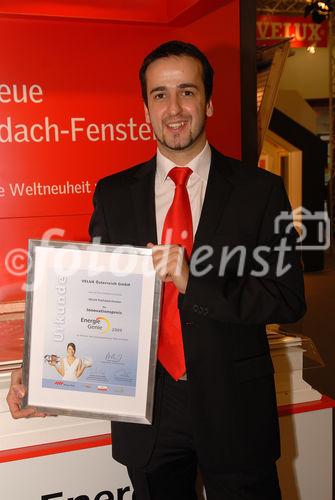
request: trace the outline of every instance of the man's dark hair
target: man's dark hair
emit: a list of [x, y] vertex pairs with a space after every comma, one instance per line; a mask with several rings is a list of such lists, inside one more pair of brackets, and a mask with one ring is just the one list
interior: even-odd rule
[[212, 95], [214, 70], [213, 69], [207, 58], [195, 45], [181, 41], [173, 40], [164, 43], [155, 49], [145, 57], [139, 72], [139, 76], [141, 84], [142, 94], [143, 99], [146, 105], [148, 104], [147, 94], [146, 71], [149, 65], [158, 59], [165, 58], [172, 56], [188, 56], [197, 60], [201, 63], [205, 90], [206, 102], [208, 102]]

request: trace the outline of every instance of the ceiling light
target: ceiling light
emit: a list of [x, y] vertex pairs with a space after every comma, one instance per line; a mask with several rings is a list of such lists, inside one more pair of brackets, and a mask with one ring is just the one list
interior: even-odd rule
[[326, 0], [324, 1], [319, 1], [309, 2], [305, 8], [304, 15], [306, 17], [310, 15], [315, 23], [321, 24], [324, 20], [328, 19], [330, 12], [334, 10], [332, 3], [332, 0]]

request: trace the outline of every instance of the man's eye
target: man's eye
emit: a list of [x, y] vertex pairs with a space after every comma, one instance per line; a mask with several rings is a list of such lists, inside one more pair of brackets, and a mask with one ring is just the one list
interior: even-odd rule
[[165, 94], [163, 93], [158, 93], [160, 94], [155, 94], [154, 97], [155, 100], [159, 100], [163, 98], [164, 98]]
[[183, 93], [183, 95], [188, 96], [192, 96], [194, 95], [193, 91], [189, 90], [184, 90]]

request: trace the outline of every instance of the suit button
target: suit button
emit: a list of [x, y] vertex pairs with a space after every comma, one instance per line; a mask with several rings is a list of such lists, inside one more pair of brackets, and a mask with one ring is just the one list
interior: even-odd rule
[[193, 326], [193, 322], [192, 321], [188, 321], [184, 324], [189, 327]]
[[209, 311], [207, 307], [205, 307], [203, 313], [203, 315], [207, 315]]
[[199, 307], [196, 303], [194, 306], [193, 304], [193, 311], [197, 313], [199, 311]]
[[203, 314], [204, 309], [203, 306], [200, 306], [199, 309], [199, 314]]

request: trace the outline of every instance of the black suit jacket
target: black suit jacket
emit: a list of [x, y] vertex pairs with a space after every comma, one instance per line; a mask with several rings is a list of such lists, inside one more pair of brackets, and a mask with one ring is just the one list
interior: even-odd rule
[[[282, 211], [290, 211], [290, 206], [281, 178], [260, 169], [244, 167], [239, 161], [224, 157], [212, 147], [212, 159], [204, 203], [192, 253], [197, 273], [191, 273], [185, 295], [179, 295], [179, 303], [195, 441], [200, 461], [214, 468], [226, 465], [260, 464], [279, 457], [280, 453], [278, 423], [272, 365], [265, 329], [265, 323], [283, 323], [297, 321], [305, 312], [303, 280], [299, 257], [293, 248], [285, 253], [284, 265], [289, 265], [290, 269], [279, 277], [276, 272], [279, 251], [275, 250], [284, 234], [282, 228], [278, 235], [274, 230], [275, 217]], [[154, 189], [156, 162], [156, 158], [98, 181], [94, 197], [94, 211], [90, 226], [91, 237], [100, 237], [102, 243], [145, 245], [149, 242], [157, 243]], [[157, 430], [158, 416], [152, 426], [113, 422], [113, 455], [119, 461], [131, 466], [143, 466], [149, 460]], [[261, 270], [260, 259], [253, 258], [253, 249], [260, 245], [264, 246], [261, 256], [268, 267], [266, 276], [252, 275]], [[155, 414], [159, 414], [162, 377], [157, 374]], [[294, 246], [296, 233], [293, 228], [287, 236], [287, 245]], [[246, 256], [243, 268], [239, 257], [244, 251]]]

